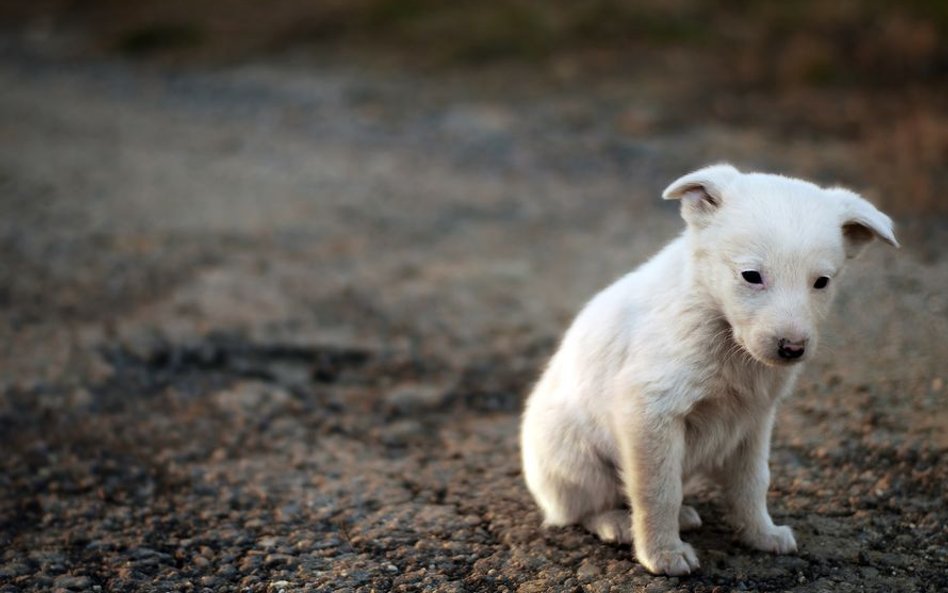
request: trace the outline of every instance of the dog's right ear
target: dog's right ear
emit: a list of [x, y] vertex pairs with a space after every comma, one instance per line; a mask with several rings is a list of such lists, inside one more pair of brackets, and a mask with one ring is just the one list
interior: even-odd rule
[[724, 198], [725, 189], [740, 173], [737, 169], [728, 164], [718, 164], [700, 169], [684, 176], [675, 181], [664, 190], [662, 197], [667, 200], [681, 200], [682, 204], [681, 208], [682, 216], [688, 223], [703, 227], [708, 217], [720, 207]]
[[876, 237], [897, 248], [900, 246], [894, 234], [893, 225], [891, 218], [879, 210], [857, 193], [841, 187], [836, 187], [825, 190], [828, 194], [840, 200], [842, 205], [842, 228], [847, 258], [851, 259], [859, 256], [868, 244]]

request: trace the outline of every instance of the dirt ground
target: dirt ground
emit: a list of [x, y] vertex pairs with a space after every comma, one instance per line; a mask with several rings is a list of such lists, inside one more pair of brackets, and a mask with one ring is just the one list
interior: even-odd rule
[[[0, 591], [659, 591], [939, 592], [948, 590], [947, 469], [948, 383], [948, 218], [911, 209], [870, 183], [877, 179], [919, 179], [945, 164], [937, 146], [926, 164], [886, 157], [845, 133], [813, 133], [774, 123], [764, 96], [710, 117], [699, 92], [668, 73], [679, 66], [643, 58], [622, 78], [586, 79], [566, 62], [548, 78], [526, 65], [421, 74], [291, 54], [223, 66], [161, 67], [106, 58], [63, 59], [4, 41], [0, 80]], [[700, 555], [702, 570], [689, 578], [650, 577], [633, 559], [630, 547], [605, 545], [577, 528], [544, 531], [520, 475], [516, 429], [523, 398], [575, 311], [592, 293], [648, 257], [682, 228], [676, 210], [657, 197], [671, 179], [702, 164], [720, 160], [832, 182], [844, 181], [893, 209], [905, 247], [897, 251], [878, 244], [848, 271], [820, 354], [781, 411], [773, 444], [771, 510], [798, 533], [799, 555], [775, 557], [741, 548], [719, 519], [713, 494], [694, 501], [707, 524], [688, 538]]]

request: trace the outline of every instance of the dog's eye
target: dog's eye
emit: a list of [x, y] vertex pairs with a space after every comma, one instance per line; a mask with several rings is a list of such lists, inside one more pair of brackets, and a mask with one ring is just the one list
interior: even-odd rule
[[747, 282], [753, 284], [762, 284], [763, 282], [762, 277], [759, 272], [755, 271], [745, 271], [741, 273], [742, 278]]
[[829, 282], [829, 277], [822, 276], [817, 279], [813, 285], [815, 289], [823, 289], [827, 286]]

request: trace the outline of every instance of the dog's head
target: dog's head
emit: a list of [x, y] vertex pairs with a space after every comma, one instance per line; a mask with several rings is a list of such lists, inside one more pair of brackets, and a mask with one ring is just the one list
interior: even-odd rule
[[762, 173], [743, 174], [728, 164], [707, 167], [678, 179], [664, 191], [663, 198], [682, 200], [681, 213], [687, 224], [695, 277], [730, 324], [735, 341], [759, 362], [774, 366], [802, 361], [816, 348], [818, 321], [824, 316], [834, 293], [835, 281], [847, 260], [855, 257], [876, 237], [897, 247], [891, 219], [857, 194], [842, 188], [825, 188], [797, 179]]

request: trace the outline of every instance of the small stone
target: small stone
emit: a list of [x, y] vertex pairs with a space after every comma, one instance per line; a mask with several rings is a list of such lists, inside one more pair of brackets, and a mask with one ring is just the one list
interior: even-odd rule
[[450, 581], [439, 587], [438, 591], [442, 591], [445, 593], [462, 593], [466, 590], [463, 581]]
[[587, 560], [582, 563], [577, 570], [576, 573], [577, 577], [588, 578], [598, 576], [602, 572], [600, 567], [594, 563]]
[[141, 547], [132, 551], [131, 556], [136, 559], [140, 559], [159, 558], [167, 555], [159, 552], [150, 548], [145, 547]]
[[550, 590], [550, 583], [545, 579], [537, 579], [535, 580], [525, 582], [520, 585], [517, 590], [518, 593], [544, 593]]
[[645, 589], [645, 593], [665, 593], [673, 589], [674, 585], [665, 578], [657, 578], [647, 585]]
[[72, 590], [82, 590], [87, 589], [91, 586], [92, 582], [90, 578], [86, 576], [61, 575], [54, 580], [54, 586]]
[[237, 573], [237, 569], [231, 564], [225, 564], [218, 567], [217, 574], [224, 576], [232, 576]]
[[208, 559], [201, 555], [196, 555], [192, 560], [192, 562], [196, 567], [203, 568], [207, 567], [210, 563]]
[[241, 579], [240, 584], [243, 587], [251, 587], [256, 583], [260, 581], [260, 577], [256, 575], [247, 575]]
[[103, 540], [96, 539], [89, 541], [86, 545], [86, 550], [93, 551], [105, 551], [110, 550], [114, 548], [114, 544]]
[[382, 442], [386, 444], [395, 446], [404, 445], [415, 438], [419, 437], [425, 433], [425, 429], [423, 424], [415, 420], [409, 419], [405, 419], [391, 423], [385, 428], [381, 438]]
[[264, 562], [265, 566], [270, 567], [286, 565], [291, 566], [297, 564], [297, 558], [291, 555], [278, 553], [275, 553], [266, 555]]
[[251, 572], [257, 568], [262, 564], [262, 558], [259, 556], [247, 556], [240, 561], [239, 570], [244, 573]]
[[0, 566], [0, 578], [10, 578], [27, 574], [30, 572], [29, 566], [21, 562], [11, 562]]
[[436, 409], [445, 401], [449, 390], [441, 386], [420, 384], [405, 384], [397, 387], [386, 396], [386, 401], [401, 412], [407, 412]]

